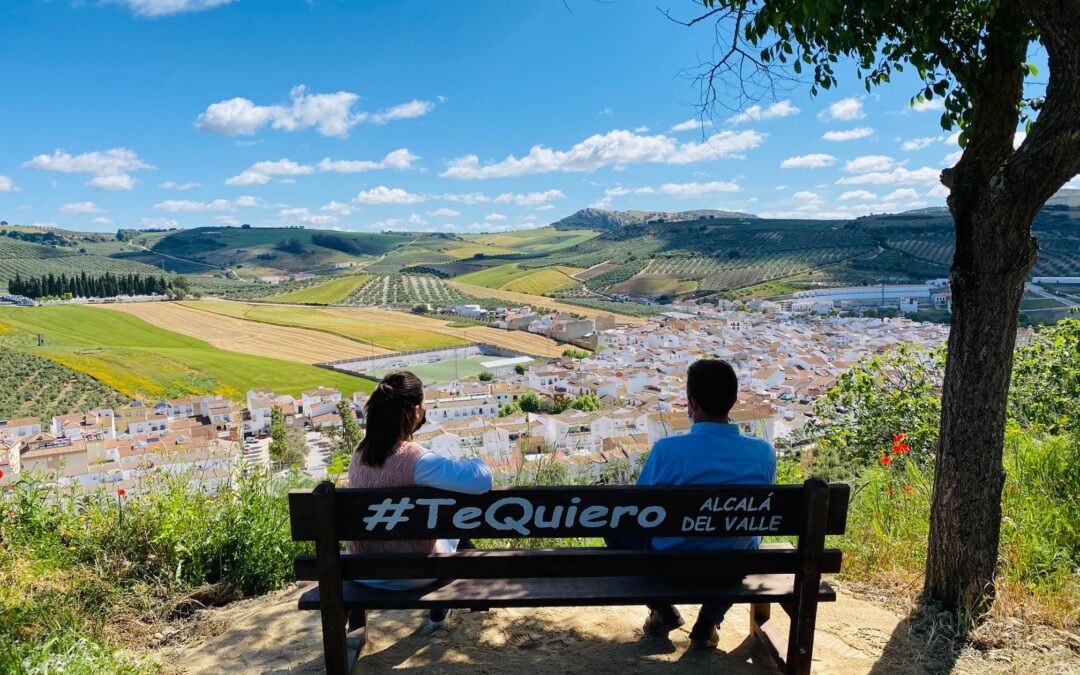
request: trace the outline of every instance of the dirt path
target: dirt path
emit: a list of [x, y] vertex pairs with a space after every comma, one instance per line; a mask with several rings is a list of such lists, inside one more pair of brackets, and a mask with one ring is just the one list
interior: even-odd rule
[[[453, 615], [451, 628], [430, 637], [420, 634], [421, 612], [393, 611], [374, 613], [369, 617], [370, 637], [358, 670], [367, 673], [395, 670], [432, 673], [566, 673], [610, 674], [691, 672], [774, 673], [765, 656], [749, 637], [747, 606], [735, 606], [722, 627], [720, 650], [712, 652], [688, 651], [688, 626], [671, 634], [672, 641], [643, 639], [640, 629], [647, 611], [640, 607], [505, 609]], [[816, 636], [814, 673], [893, 675], [933, 673], [1079, 673], [1080, 657], [1063, 647], [1039, 647], [1018, 639], [1018, 649], [983, 652], [968, 649], [957, 655], [934, 649], [896, 613], [841, 591], [838, 602], [821, 605]], [[198, 624], [198, 636], [186, 645], [164, 649], [160, 656], [183, 673], [291, 673], [322, 672], [321, 636], [318, 613], [296, 611], [297, 590], [290, 590], [205, 613]], [[683, 615], [691, 624], [697, 608], [682, 607]], [[783, 625], [784, 612], [773, 611], [774, 619]]]

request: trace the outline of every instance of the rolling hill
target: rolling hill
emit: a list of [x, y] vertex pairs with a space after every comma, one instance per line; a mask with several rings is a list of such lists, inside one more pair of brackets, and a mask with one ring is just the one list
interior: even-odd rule
[[590, 229], [601, 231], [607, 231], [626, 225], [638, 224], [656, 221], [682, 221], [712, 218], [734, 218], [753, 219], [758, 217], [749, 213], [715, 210], [697, 210], [678, 212], [648, 211], [613, 211], [591, 207], [583, 209], [552, 224], [553, 229], [562, 230]]

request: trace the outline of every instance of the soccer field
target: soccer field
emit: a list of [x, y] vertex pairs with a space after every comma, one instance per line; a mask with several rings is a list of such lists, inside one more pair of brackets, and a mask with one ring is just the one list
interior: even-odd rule
[[437, 383], [448, 383], [456, 378], [464, 378], [478, 375], [486, 370], [480, 363], [495, 360], [499, 357], [487, 356], [478, 356], [454, 360], [450, 359], [430, 364], [382, 369], [371, 373], [379, 378], [395, 370], [407, 370], [412, 372], [426, 384]]

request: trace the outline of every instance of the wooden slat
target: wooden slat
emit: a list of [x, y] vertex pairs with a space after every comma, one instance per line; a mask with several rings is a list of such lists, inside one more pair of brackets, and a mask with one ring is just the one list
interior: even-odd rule
[[[794, 575], [752, 575], [738, 581], [715, 581], [642, 577], [623, 577], [603, 578], [593, 577], [471, 580], [461, 579], [439, 583], [417, 590], [387, 591], [348, 581], [343, 585], [344, 607], [370, 609], [438, 609], [442, 608], [485, 609], [493, 607], [532, 607], [632, 605], [656, 601], [676, 603], [699, 603], [707, 601], [740, 603], [788, 601], [794, 597]], [[313, 584], [303, 592], [297, 606], [303, 610], [319, 610], [321, 599], [319, 586]], [[827, 583], [821, 582], [818, 592], [819, 602], [835, 601], [835, 592]]]
[[[627, 551], [598, 548], [471, 550], [454, 553], [379, 555], [341, 555], [341, 572], [344, 579], [457, 579], [553, 577], [594, 576], [711, 576], [720, 570], [731, 575], [794, 573], [800, 565], [796, 550], [789, 544], [766, 544], [756, 551]], [[301, 581], [316, 580], [317, 566], [314, 556], [300, 556], [295, 561], [296, 578]], [[838, 549], [828, 549], [822, 560], [822, 572], [840, 572], [842, 555]]]
[[788, 639], [771, 620], [758, 621], [752, 621], [752, 633], [763, 645], [769, 655], [781, 669], [786, 669], [786, 655], [788, 651]]
[[[619, 536], [625, 537], [795, 535], [801, 531], [804, 485], [766, 486], [658, 487], [618, 486], [509, 488], [475, 496], [423, 488], [373, 490], [343, 489], [336, 492], [336, 511], [339, 533], [343, 540], [461, 538], [590, 537]], [[312, 540], [315, 532], [311, 492], [299, 490], [290, 492], [290, 518], [293, 540]], [[836, 485], [838, 504], [827, 517], [827, 534], [841, 534], [845, 529], [848, 486]]]

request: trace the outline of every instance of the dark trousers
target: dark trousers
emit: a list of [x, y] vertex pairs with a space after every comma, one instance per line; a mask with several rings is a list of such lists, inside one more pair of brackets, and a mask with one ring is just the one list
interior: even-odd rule
[[[732, 607], [732, 603], [702, 603], [697, 620], [700, 623], [708, 623], [716, 626], [720, 625], [728, 611]], [[645, 539], [611, 537], [613, 538], [605, 538], [605, 543], [608, 548], [627, 550], [651, 550], [651, 540]], [[669, 615], [673, 615], [677, 612], [674, 606], [651, 603], [646, 605], [651, 610]]]

